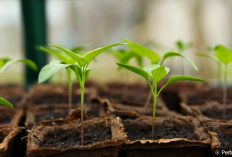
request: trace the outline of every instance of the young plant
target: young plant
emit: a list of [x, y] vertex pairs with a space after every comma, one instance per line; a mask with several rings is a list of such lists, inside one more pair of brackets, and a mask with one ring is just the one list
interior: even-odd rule
[[[32, 61], [28, 59], [24, 59], [14, 60], [7, 58], [0, 58], [0, 76], [1, 74], [1, 73], [7, 69], [7, 68], [13, 64], [18, 62], [22, 62], [26, 64], [28, 66], [34, 70], [37, 70], [37, 68], [36, 64]], [[1, 97], [0, 98], [0, 104], [7, 106], [11, 108], [13, 108], [13, 106], [10, 102], [5, 99]]]
[[[75, 60], [71, 57], [62, 51], [57, 50], [49, 47], [40, 46], [36, 46], [37, 49], [52, 55], [54, 56], [62, 62], [66, 64], [71, 64], [75, 63]], [[69, 97], [68, 102], [69, 104], [68, 111], [69, 115], [71, 113], [72, 103], [72, 71], [69, 67], [64, 68], [66, 69], [68, 76], [69, 95], [68, 93]], [[78, 46], [71, 49], [71, 51], [75, 53], [79, 53], [83, 51], [85, 48], [85, 46]], [[41, 83], [47, 80], [50, 77], [46, 77], [48, 78], [39, 79], [39, 83]], [[45, 67], [48, 66], [48, 68], [54, 63], [53, 61], [49, 63], [50, 64], [45, 66]], [[58, 71], [58, 70], [56, 71], [52, 71], [55, 72], [51, 74], [53, 74]], [[60, 67], [63, 68], [63, 66]]]
[[[114, 56], [117, 60], [117, 62], [127, 64], [129, 63], [131, 59], [135, 58], [137, 63], [141, 68], [143, 64], [143, 58], [139, 55], [129, 50], [130, 51], [121, 49], [115, 49], [117, 50], [112, 50], [108, 51], [108, 53]], [[129, 78], [129, 71], [126, 71], [126, 79], [127, 81], [125, 86], [124, 97], [128, 96], [127, 95], [128, 90]], [[119, 71], [123, 68], [119, 67], [118, 68]]]
[[[217, 83], [219, 87], [220, 81], [220, 77], [221, 67], [221, 63], [219, 59], [215, 56], [213, 55], [215, 54], [210, 55], [212, 54], [200, 53], [195, 53], [195, 55], [202, 57], [208, 58], [214, 60], [217, 64]], [[215, 51], [217, 47], [218, 46], [214, 47], [210, 46], [212, 47], [208, 47], [209, 50], [215, 52]]]
[[69, 64], [53, 62], [43, 68], [40, 73], [39, 77], [39, 81], [44, 80], [45, 80], [60, 69], [69, 67], [75, 73], [77, 81], [80, 85], [81, 89], [81, 144], [84, 145], [84, 141], [83, 122], [84, 100], [84, 93], [85, 83], [90, 72], [90, 68], [88, 68], [88, 66], [92, 60], [96, 57], [101, 53], [106, 50], [115, 46], [122, 45], [124, 45], [124, 43], [116, 43], [103, 47], [90, 51], [84, 54], [78, 54], [66, 49], [59, 46], [53, 45], [49, 45], [61, 50], [62, 51], [72, 58], [75, 62], [71, 64]]
[[[151, 64], [158, 64], [163, 65], [164, 61], [165, 61], [169, 58], [174, 57], [181, 57], [189, 62], [192, 67], [197, 71], [198, 71], [198, 69], [194, 62], [189, 58], [178, 52], [166, 52], [160, 55], [154, 51], [148, 48], [136, 43], [130, 41], [126, 39], [122, 39], [126, 42], [127, 42], [129, 47], [130, 47], [131, 51], [138, 54], [139, 55], [147, 57], [150, 60]], [[144, 108], [145, 112], [146, 113], [150, 100], [152, 96], [152, 95], [151, 91], [150, 94], [149, 94]], [[183, 42], [178, 42], [179, 48], [177, 48], [183, 50], [189, 46], [186, 44], [181, 43]]]
[[228, 67], [228, 63], [229, 65], [232, 61], [232, 51], [225, 47], [226, 46], [220, 45], [216, 47], [215, 57], [220, 61], [223, 66], [224, 74], [224, 79], [223, 96], [223, 111], [222, 115], [223, 119], [226, 119], [226, 108], [227, 92], [227, 83]]
[[[135, 73], [136, 73], [144, 78], [147, 82], [151, 89], [154, 100], [153, 112], [152, 129], [152, 140], [154, 137], [154, 132], [155, 116], [157, 99], [161, 91], [168, 85], [173, 82], [180, 81], [203, 81], [201, 82], [205, 81], [202, 79], [189, 76], [176, 76], [169, 78], [165, 85], [158, 91], [157, 86], [158, 88], [158, 83], [169, 73], [170, 69], [162, 65], [155, 64], [153, 65], [148, 66], [142, 69], [129, 65], [118, 63], [117, 63], [118, 65]], [[149, 79], [150, 78], [152, 79], [151, 83]]]

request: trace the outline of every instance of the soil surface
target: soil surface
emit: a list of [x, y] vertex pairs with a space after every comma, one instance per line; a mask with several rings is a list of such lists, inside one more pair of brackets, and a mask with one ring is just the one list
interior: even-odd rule
[[[198, 137], [193, 133], [193, 129], [189, 127], [174, 127], [176, 126], [169, 128], [160, 128], [156, 127], [154, 133], [154, 139], [166, 139], [181, 138], [185, 138], [191, 140], [198, 140]], [[126, 127], [125, 132], [127, 132], [127, 138], [132, 141], [137, 140], [142, 140], [151, 139], [152, 135], [152, 128], [148, 129], [136, 130], [132, 130]]]
[[[63, 148], [72, 147], [76, 145], [81, 145], [81, 133], [78, 131], [74, 134], [69, 135], [65, 134], [65, 130], [57, 130], [56, 134], [52, 133], [49, 134], [47, 138], [46, 137], [44, 141], [41, 141], [37, 138], [39, 137], [34, 137], [40, 141], [40, 147], [54, 147]], [[97, 127], [99, 128], [84, 128], [84, 145], [87, 145], [96, 142], [103, 141], [107, 139], [111, 139], [112, 138], [110, 126], [109, 128]]]
[[[219, 119], [223, 119], [222, 114], [222, 110], [216, 110], [216, 111], [211, 108], [211, 110], [207, 109], [208, 110], [201, 110], [202, 114], [205, 116], [210, 117], [208, 118]], [[227, 120], [232, 119], [232, 109], [227, 109], [226, 112], [226, 118]]]
[[220, 147], [231, 147], [232, 145], [232, 134], [231, 129], [232, 131], [232, 125], [228, 123], [225, 123], [221, 122], [220, 124], [215, 122], [216, 123], [212, 122], [208, 124], [206, 124], [208, 123], [204, 124], [205, 129], [210, 131], [213, 132], [217, 133], [219, 141], [220, 141], [221, 145]]
[[58, 118], [62, 118], [66, 117], [68, 113], [66, 112], [63, 112], [59, 113], [47, 113], [41, 116], [39, 116], [35, 117], [35, 122], [37, 123], [44, 120], [53, 120]]
[[222, 134], [224, 133], [218, 133], [218, 137], [222, 147], [231, 147], [232, 145], [232, 135]]

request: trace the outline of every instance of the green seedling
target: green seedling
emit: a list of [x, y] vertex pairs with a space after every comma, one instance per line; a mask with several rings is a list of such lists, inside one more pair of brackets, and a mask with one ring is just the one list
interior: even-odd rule
[[[62, 51], [48, 47], [40, 46], [36, 46], [37, 49], [52, 55], [56, 57], [58, 59], [63, 63], [68, 64], [74, 64], [75, 62], [75, 60], [71, 57]], [[72, 71], [69, 67], [64, 68], [66, 69], [68, 76], [69, 95], [68, 93], [69, 97], [68, 102], [69, 104], [68, 112], [69, 114], [71, 113], [72, 103]], [[79, 46], [72, 48], [71, 51], [78, 54], [84, 50], [85, 50], [86, 47], [84, 46]], [[48, 77], [38, 81], [41, 83], [47, 80], [50, 77]], [[52, 63], [53, 64], [54, 64], [53, 60], [52, 62], [48, 63], [50, 64], [46, 66], [50, 67]], [[52, 72], [56, 72], [58, 71], [54, 71]], [[61, 68], [63, 68], [62, 66]]]
[[216, 47], [215, 57], [220, 61], [223, 67], [224, 73], [224, 80], [223, 97], [223, 112], [222, 116], [225, 120], [226, 118], [226, 108], [227, 92], [227, 82], [228, 70], [228, 66], [232, 61], [232, 51], [225, 47], [226, 46], [220, 45]]
[[[231, 50], [222, 45], [220, 45], [210, 49], [216, 50], [214, 55], [211, 55], [203, 53], [196, 53], [196, 55], [209, 58], [215, 61], [218, 65], [218, 70], [221, 67], [223, 67], [224, 75], [224, 79], [223, 96], [222, 101], [223, 105], [223, 109], [222, 118], [225, 119], [226, 117], [226, 108], [227, 90], [227, 83], [228, 67], [228, 63], [229, 65], [232, 61], [232, 54]], [[220, 72], [219, 73], [220, 75]]]
[[[190, 65], [197, 71], [198, 71], [198, 69], [194, 62], [194, 61], [189, 58], [178, 52], [166, 52], [160, 55], [154, 51], [148, 48], [136, 43], [130, 41], [126, 39], [122, 39], [126, 42], [127, 42], [129, 47], [130, 47], [131, 51], [138, 54], [139, 55], [147, 57], [150, 60], [151, 64], [158, 64], [163, 65], [163, 64], [168, 58], [175, 57], [180, 57], [184, 59], [189, 62]], [[144, 109], [146, 114], [146, 111], [148, 107], [150, 100], [152, 96], [152, 95], [151, 91], [150, 94], [149, 93]], [[184, 49], [188, 47], [188, 45], [186, 45], [181, 42], [179, 42], [179, 49], [183, 50]]]
[[[137, 63], [141, 68], [143, 64], [143, 58], [139, 55], [129, 50], [128, 52], [128, 50], [120, 49], [115, 49], [117, 50], [112, 50], [108, 51], [108, 53], [114, 56], [117, 60], [117, 62], [127, 64], [134, 58], [135, 58]], [[126, 80], [127, 80], [124, 93], [124, 97], [126, 97], [128, 92], [129, 76], [129, 71], [126, 71]], [[118, 68], [119, 71], [123, 68], [119, 67]]]
[[88, 66], [92, 60], [96, 57], [101, 53], [106, 50], [115, 46], [122, 45], [124, 45], [124, 43], [116, 43], [103, 47], [90, 51], [84, 54], [78, 54], [71, 51], [67, 49], [63, 48], [59, 46], [54, 45], [50, 45], [62, 51], [72, 58], [75, 62], [71, 64], [67, 64], [63, 63], [53, 62], [46, 66], [42, 69], [39, 75], [39, 82], [42, 82], [48, 78], [59, 70], [63, 68], [65, 68], [69, 67], [75, 73], [77, 81], [80, 85], [81, 89], [81, 144], [84, 145], [84, 141], [83, 122], [84, 100], [84, 95], [85, 83], [90, 72], [90, 68], [88, 68]]
[[[220, 82], [220, 78], [221, 66], [221, 62], [215, 55], [215, 54], [210, 55], [212, 54], [200, 53], [195, 53], [195, 55], [202, 57], [208, 58], [216, 62], [217, 64], [217, 83], [219, 87]], [[208, 46], [208, 50], [212, 51], [214, 53], [217, 47], [218, 46], [212, 47], [214, 46], [210, 46], [209, 48]]]
[[[1, 73], [7, 69], [7, 68], [13, 64], [17, 63], [18, 62], [22, 62], [26, 64], [28, 66], [34, 70], [37, 70], [37, 68], [36, 64], [32, 61], [28, 59], [24, 59], [14, 60], [7, 58], [0, 58], [0, 76], [1, 74]], [[8, 101], [3, 98], [0, 97], [0, 104], [7, 106], [11, 108], [13, 108], [13, 105]]]
[[[154, 100], [153, 112], [152, 129], [152, 140], [154, 137], [154, 132], [155, 116], [157, 99], [160, 93], [165, 87], [171, 83], [178, 81], [199, 81], [203, 82], [204, 80], [202, 79], [189, 76], [176, 76], [169, 78], [165, 85], [163, 85], [161, 89], [158, 92], [157, 86], [158, 88], [158, 83], [169, 73], [170, 69], [162, 65], [158, 65], [156, 64], [148, 66], [142, 69], [129, 65], [118, 63], [117, 63], [118, 65], [135, 73], [143, 77], [147, 82], [150, 87]], [[149, 78], [153, 79], [152, 80], [151, 83]]]
[[179, 41], [176, 42], [176, 48], [177, 48], [179, 53], [184, 53], [185, 51], [186, 50], [191, 47], [192, 47], [192, 43], [190, 42], [185, 43], [185, 42], [179, 40]]

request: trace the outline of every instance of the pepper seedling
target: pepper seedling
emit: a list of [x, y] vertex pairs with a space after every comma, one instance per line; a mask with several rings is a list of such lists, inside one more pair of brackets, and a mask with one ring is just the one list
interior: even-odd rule
[[226, 46], [220, 45], [216, 47], [215, 57], [220, 61], [223, 66], [224, 74], [224, 79], [223, 96], [223, 111], [222, 115], [223, 119], [226, 119], [226, 109], [227, 93], [227, 83], [228, 67], [228, 63], [229, 65], [232, 61], [232, 51], [225, 47]]
[[[123, 40], [127, 43], [131, 50], [133, 52], [137, 53], [139, 55], [147, 57], [150, 60], [151, 64], [156, 64], [163, 65], [164, 61], [165, 61], [169, 58], [174, 57], [181, 57], [189, 62], [192, 67], [197, 71], [198, 71], [198, 69], [193, 60], [192, 60], [188, 57], [187, 57], [182, 54], [178, 52], [166, 52], [160, 55], [154, 51], [148, 48], [136, 43], [130, 41], [126, 39], [121, 39]], [[188, 44], [184, 44], [183, 42], [177, 42], [178, 47], [180, 47], [177, 49], [183, 50], [188, 47]], [[152, 94], [151, 92], [148, 96], [147, 100], [144, 106], [145, 114], [148, 107], [150, 100], [152, 96]]]
[[[7, 68], [13, 64], [17, 63], [18, 62], [22, 62], [26, 64], [28, 66], [34, 70], [37, 70], [37, 68], [36, 64], [32, 61], [28, 59], [22, 59], [14, 60], [7, 58], [0, 58], [0, 76], [1, 74], [1, 73], [7, 69]], [[0, 98], [0, 104], [7, 106], [11, 108], [13, 108], [13, 106], [10, 102], [5, 99], [1, 97]]]
[[[62, 51], [60, 51], [53, 49], [49, 47], [40, 46], [36, 46], [37, 49], [52, 55], [54, 56], [62, 62], [66, 64], [74, 64], [75, 62], [75, 60], [71, 57]], [[68, 76], [68, 81], [69, 91], [68, 89], [69, 95], [68, 93], [69, 97], [68, 101], [69, 105], [68, 110], [69, 115], [71, 113], [72, 103], [72, 70], [68, 67], [65, 68], [66, 69]], [[80, 54], [86, 47], [84, 46], [77, 46], [71, 49], [72, 52]], [[46, 80], [50, 78], [51, 75], [46, 75], [50, 77], [43, 77], [43, 79], [42, 80], [39, 76], [39, 83], [45, 82]], [[53, 65], [54, 63], [54, 61], [53, 61], [49, 63], [50, 64], [46, 66], [50, 67], [52, 63]], [[57, 72], [58, 70], [56, 71], [52, 71], [54, 72], [49, 74], [53, 74]], [[65, 67], [61, 66], [60, 68], [64, 68]], [[57, 61], [56, 63], [58, 63]], [[47, 69], [46, 67], [45, 69]]]
[[[106, 53], [108, 53], [114, 56], [117, 60], [117, 62], [125, 64], [127, 64], [134, 58], [135, 58], [138, 65], [138, 66], [142, 67], [143, 63], [143, 59], [142, 56], [139, 55], [129, 50], [119, 49], [114, 49], [116, 50], [111, 50]], [[125, 88], [124, 95], [126, 97], [128, 92], [129, 76], [129, 71], [126, 71], [126, 80], [127, 80]], [[119, 67], [118, 68], [119, 71], [123, 68]]]
[[231, 50], [230, 50], [224, 46], [223, 45], [219, 45], [219, 46], [214, 47], [215, 52], [214, 56], [212, 55], [207, 54], [203, 53], [196, 53], [196, 55], [204, 57], [210, 58], [218, 63], [218, 70], [222, 65], [224, 72], [224, 81], [223, 94], [222, 99], [223, 107], [222, 118], [225, 119], [226, 119], [226, 109], [227, 93], [227, 83], [228, 67], [228, 63], [229, 65], [232, 61], [232, 54]]
[[[220, 82], [220, 78], [221, 64], [220, 60], [215, 56], [214, 57], [215, 54], [200, 53], [195, 53], [195, 55], [202, 57], [208, 58], [211, 59], [217, 63], [217, 83], [219, 87]], [[207, 48], [210, 49], [208, 50], [215, 52], [217, 46], [213, 47], [212, 46]]]
[[[159, 91], [158, 92], [157, 86], [158, 88], [158, 83], [169, 73], [170, 69], [162, 65], [160, 65], [156, 64], [145, 67], [143, 69], [137, 68], [137, 67], [125, 64], [118, 63], [116, 64], [135, 73], [143, 77], [147, 82], [150, 87], [154, 100], [153, 112], [152, 127], [152, 139], [154, 139], [154, 132], [155, 116], [157, 99], [160, 93], [165, 87], [171, 83], [178, 81], [199, 81], [204, 82], [204, 80], [199, 78], [188, 76], [176, 76], [169, 78], [167, 82], [163, 85]], [[150, 77], [152, 80], [152, 84], [149, 79]]]
[[81, 144], [84, 145], [84, 137], [83, 124], [84, 118], [83, 120], [84, 102], [84, 95], [85, 83], [90, 72], [90, 68], [88, 68], [88, 66], [92, 60], [98, 56], [101, 53], [106, 50], [115, 46], [122, 45], [126, 44], [124, 43], [116, 43], [90, 51], [84, 54], [78, 54], [71, 51], [62, 47], [54, 45], [50, 45], [62, 51], [72, 58], [72, 59], [76, 61], [72, 64], [69, 64], [53, 62], [46, 66], [42, 69], [39, 76], [39, 80], [45, 80], [60, 69], [68, 67], [73, 70], [76, 76], [77, 81], [80, 85], [81, 89]]

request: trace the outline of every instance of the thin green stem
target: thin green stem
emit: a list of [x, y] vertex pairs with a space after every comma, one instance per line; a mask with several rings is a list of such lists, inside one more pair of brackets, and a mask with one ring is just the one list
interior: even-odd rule
[[226, 106], [227, 92], [227, 65], [225, 65], [224, 80], [223, 96], [223, 114], [222, 115], [223, 119], [226, 119]]
[[[144, 109], [144, 114], [146, 115], [149, 103], [150, 103], [151, 98], [153, 94], [152, 92], [154, 89], [155, 82], [154, 84], [154, 81], [152, 87], [151, 91], [150, 91], [145, 104]], [[151, 87], [150, 84], [149, 86]]]
[[154, 133], [155, 119], [156, 106], [157, 100], [157, 85], [155, 85], [155, 91], [153, 95], [154, 99], [153, 113], [152, 124], [152, 139], [154, 139]]
[[69, 81], [69, 111], [68, 109], [69, 115], [71, 114], [72, 100], [72, 76], [71, 72], [68, 73]]
[[84, 132], [83, 123], [84, 119], [83, 115], [84, 109], [84, 93], [85, 79], [85, 73], [86, 71], [85, 70], [87, 69], [83, 68], [82, 75], [82, 80], [80, 84], [81, 84], [81, 144], [84, 145]]

